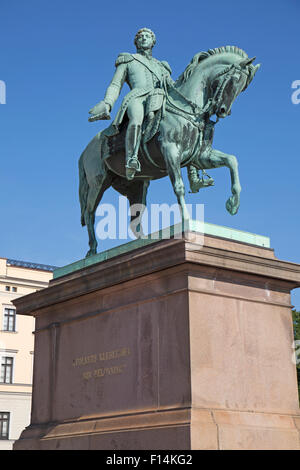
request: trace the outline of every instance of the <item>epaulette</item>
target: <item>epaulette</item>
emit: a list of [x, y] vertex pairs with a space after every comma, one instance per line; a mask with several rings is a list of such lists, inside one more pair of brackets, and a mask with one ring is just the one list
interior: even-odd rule
[[133, 60], [133, 58], [132, 54], [128, 53], [120, 53], [116, 60], [115, 65], [116, 66], [121, 65], [119, 64], [127, 63]]
[[161, 61], [162, 66], [163, 65], [165, 69], [167, 69], [170, 74], [172, 74], [172, 70], [170, 66], [167, 61]]

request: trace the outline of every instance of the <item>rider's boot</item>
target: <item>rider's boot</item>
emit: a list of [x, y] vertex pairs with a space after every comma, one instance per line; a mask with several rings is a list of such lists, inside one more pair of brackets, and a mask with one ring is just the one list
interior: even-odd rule
[[140, 163], [138, 159], [138, 154], [141, 138], [141, 125], [131, 125], [128, 129], [126, 135], [126, 178], [131, 181], [134, 177], [136, 172], [140, 172], [141, 168]]
[[[191, 191], [189, 192], [194, 193], [200, 192], [199, 191], [199, 189], [204, 187], [213, 186], [214, 184], [214, 180], [204, 171], [206, 170], [202, 170], [202, 177], [200, 180], [199, 175], [197, 168], [193, 165], [189, 165], [188, 168], [188, 177]], [[206, 178], [208, 179], [204, 179], [204, 176], [208, 177]]]
[[200, 180], [198, 171], [195, 166], [191, 165], [189, 165], [187, 169], [188, 171], [188, 176], [190, 187], [192, 193], [198, 193], [201, 185], [201, 180]]

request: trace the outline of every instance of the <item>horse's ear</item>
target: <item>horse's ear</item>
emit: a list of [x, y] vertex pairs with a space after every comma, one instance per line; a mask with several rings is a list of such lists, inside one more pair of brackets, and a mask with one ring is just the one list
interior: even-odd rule
[[259, 69], [261, 66], [261, 64], [259, 64], [255, 66], [252, 66], [252, 68], [250, 76], [251, 80], [249, 81], [252, 81], [256, 73]]
[[261, 66], [261, 64], [259, 64], [255, 66], [252, 65], [249, 69], [249, 73], [247, 81], [245, 86], [243, 90], [241, 91], [245, 91], [246, 89], [252, 81], [256, 73], [259, 69]]
[[248, 58], [240, 62], [239, 66], [243, 68], [253, 63], [256, 58], [257, 57], [253, 57], [253, 58], [248, 59], [250, 58]]

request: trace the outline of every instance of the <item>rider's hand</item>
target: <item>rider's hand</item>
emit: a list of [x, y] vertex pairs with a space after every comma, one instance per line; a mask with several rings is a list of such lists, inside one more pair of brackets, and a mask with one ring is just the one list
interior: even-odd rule
[[111, 108], [109, 104], [103, 101], [101, 101], [91, 109], [89, 110], [89, 114], [93, 115], [88, 119], [91, 121], [101, 119], [110, 119], [110, 112]]

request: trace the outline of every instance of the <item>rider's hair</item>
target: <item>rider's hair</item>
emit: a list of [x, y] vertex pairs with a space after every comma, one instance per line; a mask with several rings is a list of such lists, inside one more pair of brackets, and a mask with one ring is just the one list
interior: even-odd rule
[[134, 41], [135, 46], [137, 47], [137, 40], [140, 34], [145, 31], [151, 34], [152, 38], [153, 46], [155, 45], [156, 41], [156, 37], [154, 33], [154, 32], [147, 28], [143, 28], [139, 30], [138, 31], [135, 36]]

